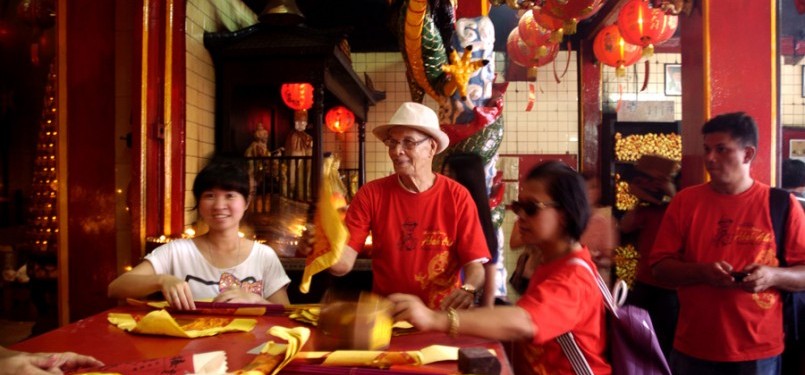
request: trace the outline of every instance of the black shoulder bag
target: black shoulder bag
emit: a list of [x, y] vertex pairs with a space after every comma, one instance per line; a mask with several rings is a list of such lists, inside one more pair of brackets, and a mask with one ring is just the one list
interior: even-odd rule
[[[790, 208], [790, 194], [788, 191], [776, 188], [771, 188], [770, 193], [770, 214], [776, 241], [776, 252], [780, 267], [786, 267], [785, 251], [784, 247], [786, 235], [786, 224], [788, 220]], [[787, 341], [800, 341], [800, 337], [805, 338], [805, 292], [794, 292], [780, 291], [783, 304], [783, 316], [784, 328]]]

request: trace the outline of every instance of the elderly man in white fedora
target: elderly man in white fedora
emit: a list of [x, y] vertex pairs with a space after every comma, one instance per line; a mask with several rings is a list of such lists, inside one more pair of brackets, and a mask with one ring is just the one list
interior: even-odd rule
[[[373, 291], [379, 294], [406, 293], [419, 296], [425, 304], [434, 309], [457, 309], [471, 307], [484, 281], [483, 265], [490, 257], [479, 221], [476, 207], [468, 191], [461, 184], [432, 171], [433, 156], [449, 147], [449, 138], [440, 128], [436, 113], [422, 104], [407, 102], [402, 104], [388, 123], [374, 128], [372, 133], [386, 145], [395, 171], [393, 175], [369, 182], [360, 189], [350, 204], [345, 220], [350, 237], [340, 259], [329, 271], [335, 275], [343, 275], [351, 270], [358, 255], [364, 254], [372, 258]], [[373, 242], [371, 251], [364, 250], [364, 242], [371, 231]], [[463, 282], [460, 275], [463, 269]]]

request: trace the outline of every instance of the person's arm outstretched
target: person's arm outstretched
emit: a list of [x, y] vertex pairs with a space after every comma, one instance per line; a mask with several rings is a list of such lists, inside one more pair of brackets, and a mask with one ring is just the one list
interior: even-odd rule
[[131, 270], [121, 275], [110, 283], [108, 287], [108, 296], [111, 298], [138, 298], [143, 297], [155, 292], [160, 291], [171, 306], [179, 309], [190, 310], [195, 309], [192, 293], [187, 282], [172, 275], [162, 274], [156, 274], [153, 265], [148, 261], [144, 261]]

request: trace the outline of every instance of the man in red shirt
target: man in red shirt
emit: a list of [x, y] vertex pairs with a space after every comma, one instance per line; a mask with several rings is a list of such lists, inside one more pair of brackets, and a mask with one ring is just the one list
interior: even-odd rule
[[782, 304], [779, 290], [796, 291], [805, 289], [805, 215], [794, 197], [790, 197], [790, 213], [787, 219], [784, 242], [788, 267], [779, 267], [773, 228], [769, 210], [769, 186], [753, 179], [750, 174], [750, 166], [757, 152], [757, 127], [754, 120], [745, 113], [732, 113], [716, 116], [703, 126], [705, 166], [711, 177], [710, 182], [684, 189], [674, 197], [665, 214], [649, 260], [656, 280], [677, 287], [680, 304], [679, 318], [670, 365], [676, 374], [779, 374], [783, 344]]
[[[432, 166], [434, 156], [448, 147], [449, 137], [440, 130], [436, 112], [421, 104], [408, 101], [401, 106], [388, 123], [374, 128], [372, 133], [386, 145], [395, 171], [392, 175], [369, 182], [360, 189], [350, 204], [345, 220], [349, 235], [349, 239], [338, 262], [331, 267], [331, 274], [342, 275], [350, 271], [359, 253], [363, 252], [365, 239], [371, 231], [373, 244], [371, 253], [373, 277], [373, 291], [379, 294], [405, 293], [416, 295], [431, 309], [470, 308], [484, 282], [483, 264], [490, 258], [474, 201], [467, 190], [457, 182], [434, 172]], [[459, 272], [463, 270], [464, 279], [461, 283]]]

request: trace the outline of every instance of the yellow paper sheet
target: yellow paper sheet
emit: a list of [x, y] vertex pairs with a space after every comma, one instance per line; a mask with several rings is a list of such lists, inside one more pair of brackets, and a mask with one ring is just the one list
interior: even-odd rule
[[267, 332], [274, 336], [287, 341], [288, 342], [284, 344], [271, 341], [267, 342], [256, 359], [244, 368], [249, 369], [236, 372], [236, 374], [253, 375], [268, 375], [266, 367], [253, 370], [257, 368], [255, 361], [261, 361], [266, 362], [265, 359], [259, 357], [267, 355], [275, 360], [277, 355], [282, 355], [283, 358], [281, 362], [270, 370], [270, 375], [275, 375], [283, 368], [294, 359], [310, 337], [310, 330], [305, 327], [288, 328], [279, 326], [274, 326]]
[[[156, 335], [163, 335], [177, 337], [191, 338], [211, 336], [227, 332], [247, 332], [252, 330], [256, 324], [256, 319], [246, 319], [238, 318], [234, 319], [226, 318], [197, 317], [189, 326], [182, 327], [177, 322], [166, 310], [156, 310], [145, 315], [138, 323], [131, 314], [121, 313], [110, 313], [108, 316], [108, 321], [123, 330], [134, 333]], [[219, 326], [215, 325], [223, 321], [229, 321], [227, 325]], [[189, 328], [194, 325], [199, 326], [199, 329]]]

